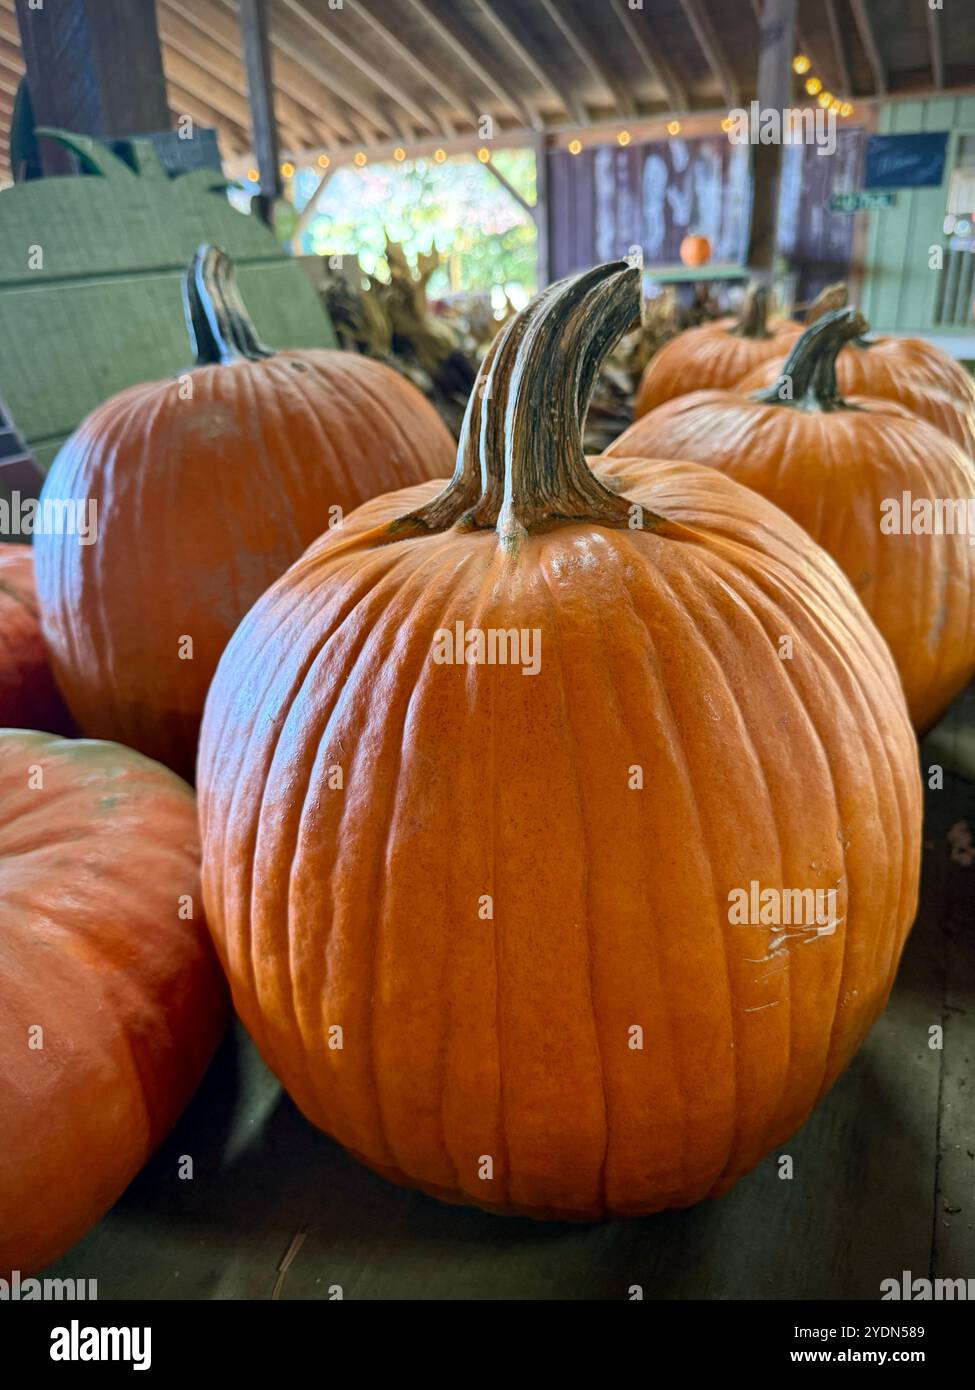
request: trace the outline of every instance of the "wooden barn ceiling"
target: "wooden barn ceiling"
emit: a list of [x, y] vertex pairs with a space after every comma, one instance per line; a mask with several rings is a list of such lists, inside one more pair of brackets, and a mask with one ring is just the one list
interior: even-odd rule
[[[732, 107], [754, 97], [762, 0], [644, 0], [642, 11], [621, 0], [344, 0], [340, 10], [322, 0], [268, 0], [277, 117], [283, 154], [368, 147], [401, 142], [475, 137], [480, 117], [492, 115], [498, 131], [542, 130]], [[838, 96], [854, 99], [975, 85], [975, 31], [970, 0], [931, 10], [926, 0], [799, 0], [799, 38], [824, 83]], [[171, 111], [217, 128], [224, 158], [239, 160], [251, 151], [250, 122], [236, 0], [155, 0]], [[0, 131], [7, 135], [17, 84], [23, 71], [13, 0], [0, 0]], [[1, 141], [0, 176], [9, 175], [5, 137]]]

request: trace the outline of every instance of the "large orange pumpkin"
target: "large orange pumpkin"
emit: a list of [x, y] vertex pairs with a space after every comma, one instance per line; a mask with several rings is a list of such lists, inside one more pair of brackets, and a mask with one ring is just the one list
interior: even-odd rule
[[173, 773], [127, 748], [88, 740], [65, 740], [36, 732], [0, 731], [0, 964], [0, 1277], [37, 1270], [54, 1260], [101, 1218], [161, 1142], [193, 1093], [220, 1037], [226, 1017], [225, 989], [202, 919], [199, 889], [199, 847], [193, 794]]
[[[836, 381], [840, 395], [863, 397], [895, 401], [949, 435], [971, 456], [975, 456], [975, 379], [942, 349], [919, 338], [888, 338], [869, 340], [858, 338], [845, 345], [836, 360]], [[775, 385], [785, 368], [785, 356], [781, 355], [766, 360], [747, 373], [735, 389], [747, 395]], [[846, 297], [846, 287], [842, 283], [824, 290], [810, 311], [808, 322], [814, 322], [832, 307], [840, 307]]]
[[73, 732], [72, 722], [55, 683], [41, 633], [31, 545], [0, 543], [0, 727], [31, 727], [59, 733]]
[[[841, 345], [866, 331], [866, 322], [853, 308], [836, 310], [814, 323], [793, 350], [778, 386], [750, 398], [734, 392], [699, 391], [668, 403], [635, 423], [610, 447], [609, 454], [674, 456], [710, 465], [757, 490], [795, 518], [840, 563], [892, 649], [917, 729], [930, 727], [975, 673], [975, 551], [969, 531], [975, 531], [975, 463], [944, 434], [892, 401], [840, 397], [834, 368]], [[934, 534], [923, 528], [928, 514], [932, 530], [950, 511], [955, 534]], [[901, 524], [907, 497], [907, 527]]]
[[188, 318], [197, 348], [197, 368], [179, 378], [132, 387], [97, 408], [62, 448], [46, 481], [44, 496], [93, 498], [97, 503], [97, 543], [82, 547], [65, 537], [36, 537], [36, 562], [44, 629], [58, 680], [83, 732], [128, 743], [191, 778], [203, 700], [220, 652], [239, 620], [263, 590], [337, 517], [374, 494], [443, 474], [455, 447], [438, 414], [414, 386], [385, 365], [350, 353], [322, 350], [270, 352], [259, 343], [234, 287], [229, 260], [213, 248], [201, 248], [187, 281]]
[[[453, 482], [404, 490], [363, 505], [338, 533], [321, 538], [257, 603], [226, 648], [207, 701], [199, 762], [205, 903], [237, 1008], [265, 1058], [306, 1114], [379, 1172], [448, 1199], [545, 1216], [646, 1212], [719, 1194], [799, 1126], [845, 1066], [883, 1007], [916, 905], [921, 801], [913, 738], [890, 653], [838, 568], [798, 527], [759, 496], [699, 466], [616, 460], [617, 484], [639, 471], [628, 497], [599, 483], [582, 456], [580, 421], [600, 358], [639, 309], [639, 272], [610, 264], [549, 289], [502, 332], [472, 397]], [[751, 887], [835, 892], [835, 930], [733, 924], [729, 903]], [[779, 659], [784, 635], [795, 641], [794, 659]]]
[[766, 359], [779, 357], [799, 336], [802, 327], [788, 319], [768, 319], [768, 291], [757, 284], [748, 290], [738, 320], [726, 320], [685, 330], [662, 345], [648, 363], [639, 385], [633, 414], [636, 419], [664, 402], [689, 391], [704, 387], [723, 388], [732, 386], [748, 372]]

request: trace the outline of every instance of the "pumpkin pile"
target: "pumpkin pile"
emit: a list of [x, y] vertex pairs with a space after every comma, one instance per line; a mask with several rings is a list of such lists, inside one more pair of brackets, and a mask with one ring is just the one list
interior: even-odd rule
[[[225, 649], [206, 702], [198, 774], [207, 915], [238, 1011], [266, 1060], [307, 1116], [378, 1172], [448, 1199], [551, 1218], [655, 1211], [723, 1192], [798, 1127], [845, 1066], [884, 1005], [916, 904], [921, 800], [914, 741], [891, 655], [846, 578], [803, 531], [758, 494], [693, 464], [619, 459], [616, 491], [593, 475], [582, 452], [581, 418], [602, 355], [639, 310], [639, 272], [609, 264], [546, 290], [499, 335], [470, 402], [452, 482], [404, 489], [364, 504], [338, 533], [325, 534], [255, 605]], [[730, 923], [728, 896], [754, 880], [837, 894], [833, 926], [785, 931]], [[779, 659], [781, 632], [794, 634], [797, 660]], [[492, 637], [504, 639], [506, 656], [485, 659]]]
[[[595, 389], [597, 437], [674, 318], [640, 329], [640, 272], [621, 264], [602, 265], [547, 288], [493, 338], [467, 403], [458, 446], [417, 387], [379, 362], [348, 352], [270, 350], [258, 340], [222, 251], [200, 247], [183, 290], [196, 363], [175, 380], [139, 385], [102, 404], [62, 448], [45, 492], [97, 503], [96, 543], [50, 534], [0, 552], [0, 718], [16, 726], [0, 731], [0, 1128], [0, 1271], [41, 1269], [94, 1224], [160, 1143], [193, 1093], [223, 1029], [226, 990], [264, 1058], [306, 1116], [380, 1174], [448, 1200], [548, 1218], [655, 1212], [723, 1193], [801, 1126], [855, 1054], [885, 1004], [916, 909], [922, 820], [916, 739], [975, 672], [975, 550], [966, 534], [924, 534], [907, 500], [975, 498], [975, 386], [925, 344], [866, 343], [866, 323], [833, 286], [802, 325], [768, 318], [765, 290], [749, 292], [741, 317], [671, 336], [645, 365], [636, 419], [598, 459], [586, 459], [583, 428]], [[423, 316], [422, 286], [397, 290], [399, 322]], [[769, 891], [793, 905], [770, 916], [741, 908]], [[423, 338], [430, 373], [451, 335]]]
[[[736, 390], [691, 390], [641, 417], [609, 448], [610, 455], [646, 454], [692, 460], [718, 469], [762, 493], [798, 521], [839, 563], [889, 644], [903, 682], [912, 719], [920, 732], [930, 727], [975, 674], [975, 548], [968, 533], [967, 499], [975, 499], [975, 464], [953, 438], [893, 399], [843, 397], [837, 385], [837, 360], [845, 346], [862, 339], [868, 324], [853, 307], [844, 307], [823, 315], [802, 335], [771, 388], [747, 394], [748, 378]], [[855, 364], [878, 349], [853, 348]], [[971, 426], [975, 413], [970, 407], [965, 417]]]

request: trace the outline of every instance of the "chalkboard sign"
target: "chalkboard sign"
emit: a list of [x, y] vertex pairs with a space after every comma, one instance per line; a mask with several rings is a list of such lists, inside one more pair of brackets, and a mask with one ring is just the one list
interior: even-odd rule
[[942, 183], [946, 155], [947, 131], [899, 135], [872, 136], [868, 139], [864, 184], [865, 188], [937, 187]]

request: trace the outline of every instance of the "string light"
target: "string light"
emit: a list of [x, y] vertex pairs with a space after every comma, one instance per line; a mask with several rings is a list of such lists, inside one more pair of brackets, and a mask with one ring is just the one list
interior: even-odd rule
[[667, 128], [668, 132], [671, 136], [675, 136], [679, 134], [682, 128], [680, 121], [674, 120], [668, 123]]
[[487, 164], [490, 160], [491, 157], [490, 152], [486, 147], [482, 147], [477, 150], [477, 159], [483, 164]]
[[582, 150], [582, 143], [579, 139], [574, 139], [569, 142], [568, 147], [569, 153], [572, 155], [578, 155]]
[[367, 157], [365, 153], [359, 150], [354, 156], [353, 162], [357, 167], [362, 168], [367, 164]]
[[834, 112], [839, 113], [842, 107], [842, 104], [839, 98], [834, 97], [831, 102], [829, 109]]
[[259, 182], [259, 174], [258, 170], [253, 168], [247, 171], [247, 176], [248, 181], [255, 183]]
[[286, 161], [281, 165], [280, 172], [285, 179], [289, 179], [293, 177], [295, 173], [295, 166], [290, 162]]
[[625, 147], [631, 142], [631, 136], [629, 132], [625, 130], [623, 130], [618, 133], [617, 138], [619, 145]]
[[808, 79], [805, 84], [805, 89], [808, 94], [815, 97], [822, 89], [822, 81], [817, 77], [813, 76]]
[[394, 161], [401, 162], [406, 159], [406, 150], [402, 147], [396, 147], [393, 152]]
[[848, 102], [842, 102], [840, 109], [840, 115], [847, 118], [853, 114], [854, 108], [852, 104]]
[[323, 169], [328, 169], [330, 165], [330, 160], [329, 156], [323, 154], [318, 157], [318, 164]]
[[722, 119], [721, 124], [721, 128], [725, 133], [731, 130], [735, 123], [733, 118], [729, 115]]
[[818, 95], [818, 103], [822, 108], [827, 109], [830, 107], [833, 100], [832, 94], [829, 91], [825, 90]]
[[809, 57], [804, 54], [797, 54], [792, 61], [792, 67], [794, 72], [799, 75], [805, 74], [811, 68], [811, 61]]
[[442, 164], [446, 159], [446, 153], [444, 149], [438, 148], [434, 153], [433, 159], [439, 164]]

